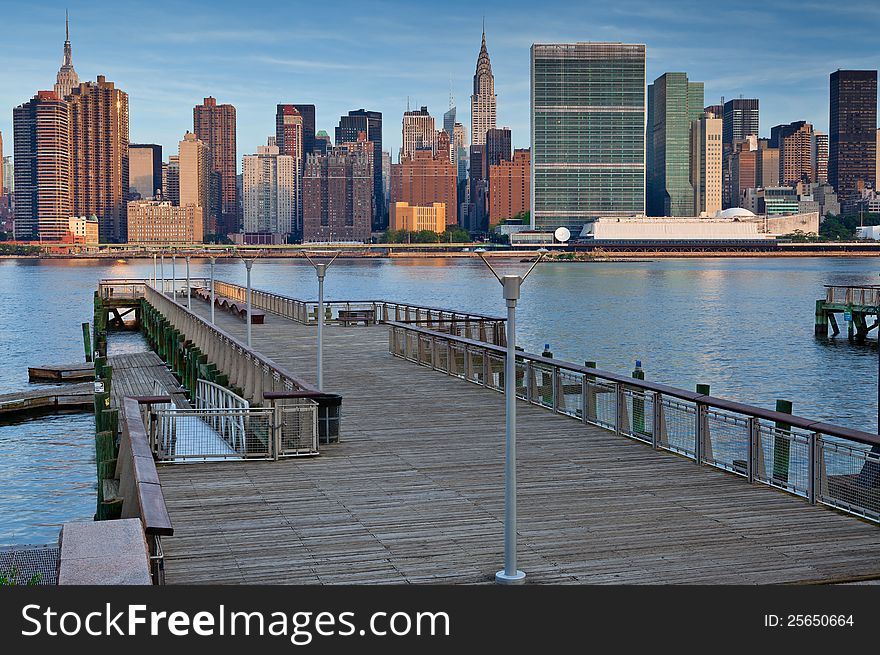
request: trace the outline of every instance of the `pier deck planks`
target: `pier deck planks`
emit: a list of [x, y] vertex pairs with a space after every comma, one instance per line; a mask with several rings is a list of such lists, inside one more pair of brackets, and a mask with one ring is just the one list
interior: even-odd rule
[[[321, 457], [273, 462], [237, 462], [160, 466], [159, 473], [176, 535], [163, 540], [168, 584], [217, 583], [488, 583], [503, 563], [503, 485], [504, 395], [389, 356], [386, 327], [325, 327], [325, 389], [344, 394], [342, 442], [322, 448]], [[880, 577], [880, 532], [876, 526], [719, 471], [521, 402], [518, 406], [518, 457], [519, 563], [531, 583], [813, 583]], [[266, 323], [253, 329], [253, 346], [304, 379], [315, 379], [315, 329], [267, 314]], [[233, 317], [217, 313], [220, 327], [241, 336], [245, 327]]]
[[112, 356], [108, 358], [108, 365], [113, 368], [111, 388], [111, 407], [119, 410], [122, 406], [122, 399], [127, 396], [148, 396], [155, 395], [154, 386], [154, 381], [158, 381], [164, 393], [171, 394], [178, 406], [189, 406], [185, 393], [181, 390], [179, 382], [156, 353], [152, 352], [140, 352], [128, 354]]

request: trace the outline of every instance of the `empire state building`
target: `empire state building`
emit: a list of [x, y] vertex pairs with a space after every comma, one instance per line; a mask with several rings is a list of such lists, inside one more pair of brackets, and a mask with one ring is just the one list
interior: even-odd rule
[[486, 134], [488, 130], [496, 127], [496, 96], [494, 90], [494, 78], [486, 45], [486, 38], [485, 31], [483, 31], [481, 48], [478, 57], [474, 79], [474, 89], [471, 101], [472, 145], [485, 145]]
[[79, 86], [79, 79], [72, 63], [71, 44], [69, 38], [69, 24], [67, 14], [66, 15], [65, 22], [66, 38], [64, 44], [64, 58], [63, 63], [57, 74], [56, 83], [54, 88], [55, 93], [59, 99], [63, 99], [71, 94], [72, 89]]

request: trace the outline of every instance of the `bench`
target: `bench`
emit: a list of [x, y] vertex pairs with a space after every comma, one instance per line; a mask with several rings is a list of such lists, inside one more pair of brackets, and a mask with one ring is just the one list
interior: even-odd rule
[[356, 325], [363, 321], [365, 326], [375, 322], [375, 313], [373, 309], [358, 309], [356, 310], [339, 310], [338, 315], [338, 320], [341, 324], [346, 326], [351, 325]]
[[[215, 306], [232, 314], [245, 321], [247, 320], [247, 307], [245, 301], [236, 301], [225, 296], [215, 295]], [[252, 307], [251, 312], [251, 324], [264, 324], [265, 317], [265, 313]], [[195, 296], [206, 302], [210, 303], [211, 299], [211, 294], [210, 290], [202, 288], [194, 288]]]

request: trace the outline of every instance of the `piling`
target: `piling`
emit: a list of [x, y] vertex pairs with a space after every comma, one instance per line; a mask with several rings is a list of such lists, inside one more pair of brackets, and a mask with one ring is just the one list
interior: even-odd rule
[[[776, 435], [774, 438], [773, 461], [773, 478], [783, 482], [787, 482], [789, 477], [790, 455], [790, 447], [791, 443], [789, 439], [791, 427], [789, 424], [782, 422], [775, 422]], [[776, 399], [776, 411], [788, 414], [792, 413], [793, 405], [791, 401], [780, 399]]]

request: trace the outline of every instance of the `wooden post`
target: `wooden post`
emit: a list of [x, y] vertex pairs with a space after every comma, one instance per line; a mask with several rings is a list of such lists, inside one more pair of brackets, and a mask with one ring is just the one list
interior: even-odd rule
[[[780, 481], [784, 482], [788, 481], [790, 463], [790, 449], [791, 443], [789, 439], [791, 426], [783, 422], [776, 422], [775, 427], [778, 432], [774, 439], [773, 460], [773, 478]], [[791, 414], [793, 405], [792, 402], [782, 399], [777, 399], [776, 404], [776, 411], [784, 413]]]
[[[695, 460], [698, 466], [702, 464], [706, 447], [706, 443], [708, 439], [706, 413], [706, 405], [698, 402], [696, 405], [695, 428], [695, 446], [694, 450]], [[710, 385], [706, 384], [696, 384], [696, 393], [703, 395], [710, 396]]]
[[814, 332], [816, 337], [827, 337], [828, 331], [828, 316], [824, 308], [825, 302], [823, 298], [816, 301], [815, 316], [815, 321]]
[[93, 354], [91, 349], [90, 326], [88, 322], [84, 322], [82, 325], [83, 340], [84, 350], [86, 362], [92, 362]]
[[[642, 435], [646, 434], [645, 429], [645, 400], [640, 389], [635, 389], [636, 393], [633, 397], [633, 432]], [[637, 362], [637, 367], [632, 373], [633, 379], [645, 380], [645, 374], [640, 366], [640, 362]]]

